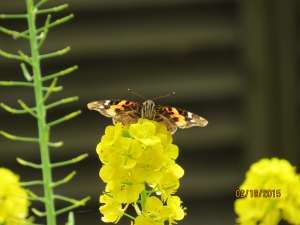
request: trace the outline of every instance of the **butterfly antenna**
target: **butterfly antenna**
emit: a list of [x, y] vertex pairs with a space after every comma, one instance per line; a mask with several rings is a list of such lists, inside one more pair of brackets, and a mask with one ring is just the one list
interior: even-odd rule
[[145, 99], [148, 100], [148, 99], [134, 92], [129, 89], [127, 90], [132, 93]]
[[172, 93], [164, 96], [163, 96], [155, 98], [156, 99], [152, 99], [152, 101], [157, 99], [170, 96], [175, 94], [175, 92]]

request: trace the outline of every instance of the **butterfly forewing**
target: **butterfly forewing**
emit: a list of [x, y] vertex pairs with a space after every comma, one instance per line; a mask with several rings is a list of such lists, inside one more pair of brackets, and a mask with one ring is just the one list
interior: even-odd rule
[[195, 114], [188, 111], [172, 107], [160, 106], [156, 106], [155, 108], [157, 113], [160, 114], [170, 121], [173, 124], [182, 129], [187, 128], [194, 126], [199, 126], [203, 127], [207, 125], [208, 121], [201, 117]]
[[109, 117], [114, 117], [121, 114], [131, 111], [136, 111], [139, 113], [141, 110], [142, 105], [139, 103], [126, 100], [103, 100], [101, 101], [95, 101], [90, 103], [89, 102], [87, 106], [90, 110], [94, 110], [98, 111], [103, 115]]

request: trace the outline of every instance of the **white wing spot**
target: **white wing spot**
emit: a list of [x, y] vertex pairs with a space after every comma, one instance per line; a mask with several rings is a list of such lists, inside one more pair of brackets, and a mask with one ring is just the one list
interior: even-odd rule
[[188, 112], [188, 118], [192, 118], [192, 113]]
[[195, 122], [195, 120], [190, 120], [190, 122]]
[[101, 105], [99, 108], [105, 108], [105, 107]]
[[106, 105], [107, 105], [111, 102], [109, 101], [107, 101], [103, 104]]

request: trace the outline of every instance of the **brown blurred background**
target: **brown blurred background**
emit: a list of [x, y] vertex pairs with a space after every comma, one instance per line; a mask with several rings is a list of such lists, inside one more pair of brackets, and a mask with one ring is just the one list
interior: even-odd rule
[[[112, 124], [111, 119], [102, 116], [97, 112], [88, 110], [86, 104], [94, 100], [123, 99], [143, 102], [143, 99], [128, 92], [128, 88], [150, 99], [165, 95], [175, 91], [177, 95], [157, 100], [156, 104], [182, 108], [203, 116], [210, 122], [206, 128], [193, 127], [185, 130], [178, 130], [174, 136], [174, 144], [179, 145], [180, 153], [176, 162], [184, 168], [185, 173], [177, 193], [187, 208], [187, 216], [179, 224], [229, 225], [235, 223], [236, 216], [234, 210], [235, 191], [244, 180], [245, 174], [251, 164], [265, 157], [276, 157], [288, 159], [294, 166], [299, 166], [299, 80], [298, 76], [299, 34], [299, 1], [263, 0], [237, 1], [233, 0], [74, 0], [49, 0], [42, 8], [48, 8], [68, 3], [70, 8], [57, 13], [52, 13], [52, 22], [74, 12], [75, 18], [51, 29], [41, 50], [41, 54], [54, 52], [70, 45], [72, 49], [67, 55], [42, 60], [42, 74], [49, 75], [78, 64], [79, 70], [58, 79], [58, 85], [63, 85], [63, 91], [52, 94], [47, 103], [78, 95], [80, 100], [48, 110], [47, 121], [53, 121], [79, 109], [83, 111], [82, 115], [53, 127], [51, 131], [51, 141], [65, 141], [61, 148], [51, 148], [51, 161], [56, 162], [70, 159], [84, 153], [90, 153], [88, 158], [76, 164], [54, 169], [53, 177], [56, 182], [76, 169], [77, 175], [68, 183], [55, 188], [55, 193], [77, 199], [92, 196], [87, 205], [74, 210], [76, 224], [102, 224], [98, 199], [105, 186], [98, 175], [101, 164], [95, 151], [106, 126]], [[16, 156], [39, 164], [40, 156], [37, 144], [9, 140], [0, 136], [0, 167], [7, 167], [21, 176], [21, 181], [41, 180], [41, 171], [19, 165], [16, 161]], [[13, 115], [0, 108], [0, 129], [17, 136], [37, 137], [36, 120], [29, 115], [23, 114]], [[33, 89], [25, 87], [6, 87], [0, 86], [0, 101], [14, 108], [21, 109], [16, 100], [21, 99], [30, 106], [34, 107]], [[18, 61], [0, 57], [0, 81], [25, 81]], [[19, 49], [30, 56], [28, 40], [14, 40], [4, 33], [0, 33], [0, 50], [16, 54]], [[0, 0], [0, 14], [26, 13], [26, 8], [24, 0]], [[28, 28], [25, 19], [0, 20], [0, 26], [13, 30], [23, 31]], [[38, 15], [37, 20], [38, 27], [43, 26], [46, 15]], [[31, 190], [40, 196], [44, 193], [39, 186], [31, 186]], [[58, 216], [58, 224], [64, 224], [67, 220], [67, 213]], [[43, 205], [35, 202], [31, 205], [44, 212]], [[131, 224], [124, 216], [119, 225]], [[56, 208], [66, 207], [65, 203], [58, 201]], [[44, 218], [36, 218], [36, 223], [45, 223]]]

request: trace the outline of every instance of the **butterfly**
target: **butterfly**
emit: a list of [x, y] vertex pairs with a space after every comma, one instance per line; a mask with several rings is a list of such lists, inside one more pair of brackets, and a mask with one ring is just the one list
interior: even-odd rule
[[[155, 105], [153, 100], [160, 98], [169, 96], [175, 94], [174, 92], [168, 95], [156, 98], [152, 100], [147, 100], [142, 104], [137, 102], [126, 100], [105, 100], [90, 102], [87, 106], [90, 110], [94, 110], [99, 111], [102, 115], [112, 118], [114, 126], [119, 122], [121, 122], [128, 125], [137, 123], [139, 118], [143, 118], [156, 121], [165, 125], [170, 133], [175, 134], [177, 127], [182, 129], [189, 128], [195, 126], [205, 127], [209, 123], [206, 119], [188, 111], [177, 108], [172, 107]], [[128, 89], [131, 92], [139, 96], [144, 97]]]

